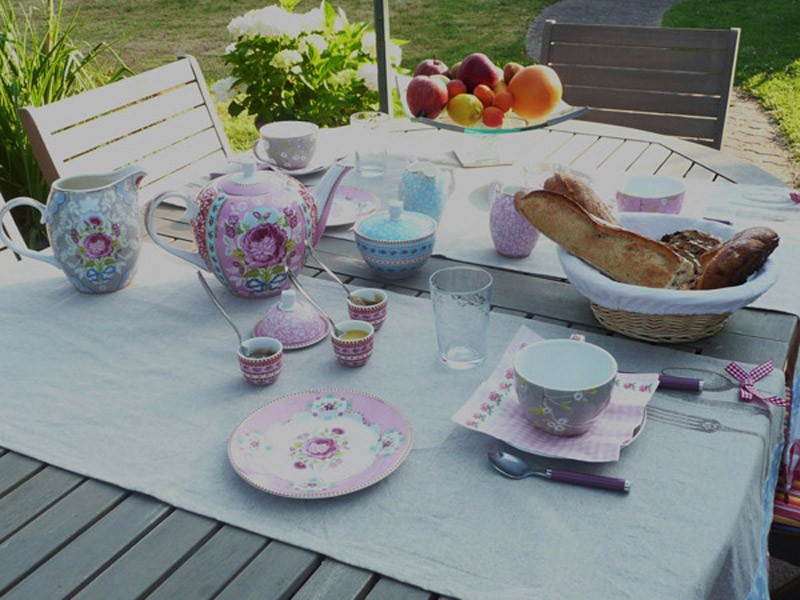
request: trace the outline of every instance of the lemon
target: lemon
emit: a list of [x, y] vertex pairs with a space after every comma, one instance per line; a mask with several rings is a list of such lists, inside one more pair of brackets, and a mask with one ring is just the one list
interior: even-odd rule
[[466, 127], [472, 126], [478, 123], [481, 119], [484, 108], [483, 104], [479, 98], [472, 94], [463, 93], [455, 96], [448, 101], [446, 109], [448, 115], [456, 124]]

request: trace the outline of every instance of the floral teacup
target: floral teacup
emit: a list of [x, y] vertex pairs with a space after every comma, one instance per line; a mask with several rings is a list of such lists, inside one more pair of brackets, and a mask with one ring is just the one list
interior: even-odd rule
[[537, 429], [558, 436], [573, 436], [585, 433], [609, 404], [617, 373], [617, 363], [613, 356], [603, 349], [590, 343], [571, 339], [555, 339], [534, 343], [520, 350], [514, 357], [513, 363], [516, 393], [526, 416]]

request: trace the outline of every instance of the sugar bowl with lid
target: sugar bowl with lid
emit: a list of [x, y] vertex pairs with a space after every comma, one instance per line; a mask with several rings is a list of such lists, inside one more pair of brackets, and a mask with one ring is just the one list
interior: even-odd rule
[[389, 203], [389, 209], [364, 218], [356, 223], [354, 230], [355, 241], [364, 261], [381, 276], [388, 279], [400, 279], [410, 276], [426, 263], [434, 247], [437, 229], [437, 222], [433, 217], [413, 211], [404, 211], [402, 202], [395, 200]]

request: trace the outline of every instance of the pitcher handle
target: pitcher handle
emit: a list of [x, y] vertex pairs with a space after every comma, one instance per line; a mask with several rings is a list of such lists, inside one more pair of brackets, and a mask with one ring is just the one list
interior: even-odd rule
[[[48, 263], [58, 268], [62, 268], [57, 258], [53, 255], [38, 251], [32, 250], [27, 247], [20, 247], [10, 240], [0, 225], [0, 240], [11, 250], [19, 255]], [[46, 206], [40, 202], [30, 197], [21, 197], [8, 201], [0, 210], [0, 224], [8, 211], [17, 206], [29, 206], [39, 211], [42, 215], [42, 223], [45, 215]]]
[[165, 200], [169, 198], [176, 198], [182, 200], [186, 207], [186, 217], [193, 220], [199, 212], [199, 208], [195, 201], [186, 194], [178, 191], [162, 192], [146, 204], [145, 211], [145, 225], [147, 233], [156, 244], [166, 251], [178, 257], [183, 259], [204, 270], [210, 270], [198, 252], [191, 252], [175, 247], [165, 240], [156, 230], [153, 220], [156, 208]]

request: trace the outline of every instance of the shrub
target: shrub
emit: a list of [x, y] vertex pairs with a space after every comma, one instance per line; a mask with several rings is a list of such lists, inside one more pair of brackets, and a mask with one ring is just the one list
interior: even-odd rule
[[[232, 67], [231, 75], [211, 86], [219, 101], [233, 97], [227, 109], [234, 118], [245, 110], [255, 117], [256, 125], [279, 120], [308, 120], [323, 126], [346, 125], [351, 113], [363, 110], [374, 109], [378, 106], [377, 69], [375, 62], [375, 37], [366, 23], [350, 23], [341, 9], [337, 10], [326, 0], [317, 8], [302, 14], [292, 12], [299, 0], [280, 0], [280, 4], [250, 11], [233, 19], [227, 28], [237, 40], [226, 49], [223, 61]], [[393, 67], [398, 68], [402, 57], [398, 41], [390, 44], [390, 56]]]
[[[0, 0], [0, 190], [6, 199], [22, 196], [30, 196], [42, 202], [46, 201], [49, 187], [36, 162], [28, 140], [18, 116], [18, 109], [25, 106], [40, 106], [109, 82], [119, 78], [129, 70], [106, 43], [97, 44], [84, 53], [70, 37], [76, 25], [77, 14], [68, 21], [62, 22], [62, 0], [43, 2], [39, 9], [46, 11], [43, 18], [36, 19], [35, 7], [16, 13], [12, 0]], [[13, 214], [30, 247], [41, 247], [46, 239], [38, 222], [38, 212], [20, 209]], [[112, 58], [103, 68], [99, 63], [100, 56]]]

